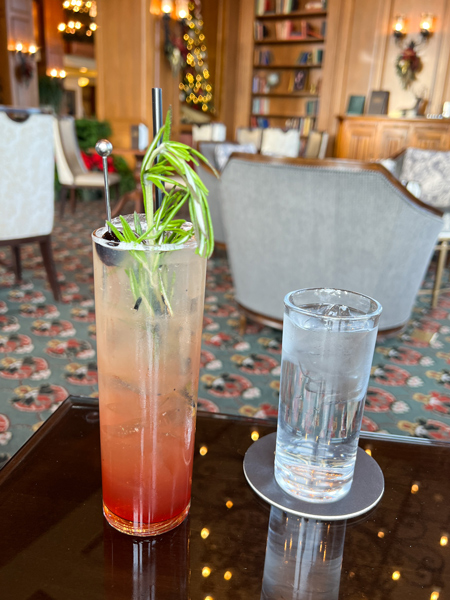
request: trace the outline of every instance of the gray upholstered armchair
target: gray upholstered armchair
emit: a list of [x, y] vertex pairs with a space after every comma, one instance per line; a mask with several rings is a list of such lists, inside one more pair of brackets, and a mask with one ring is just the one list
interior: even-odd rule
[[237, 300], [245, 314], [269, 325], [281, 327], [284, 294], [295, 289], [313, 287], [334, 287], [364, 293], [378, 300], [384, 306], [379, 329], [385, 332], [402, 328], [408, 322], [417, 294], [431, 258], [436, 240], [442, 226], [441, 211], [422, 203], [413, 196], [381, 165], [356, 161], [334, 160], [277, 159], [268, 157], [233, 154], [222, 173], [221, 182], [221, 207], [227, 247]]
[[[225, 236], [220, 208], [220, 191], [221, 181], [203, 161], [199, 161], [196, 171], [209, 191], [208, 200], [214, 232], [215, 242], [217, 247], [225, 247]], [[199, 142], [199, 150], [208, 161], [211, 166], [215, 168], [218, 173], [222, 171], [233, 151], [243, 152], [252, 154], [256, 153], [256, 148], [253, 143], [241, 144], [237, 144], [226, 142]]]
[[394, 156], [381, 162], [389, 171], [417, 197], [429, 205], [439, 208], [443, 213], [443, 225], [437, 240], [438, 261], [432, 296], [432, 306], [437, 307], [444, 267], [447, 262], [447, 257], [450, 247], [450, 152], [412, 148], [407, 148]]

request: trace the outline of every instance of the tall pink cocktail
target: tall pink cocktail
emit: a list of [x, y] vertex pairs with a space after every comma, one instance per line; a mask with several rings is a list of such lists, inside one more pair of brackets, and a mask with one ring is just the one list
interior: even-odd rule
[[102, 238], [105, 228], [93, 232], [93, 244], [98, 362], [103, 495], [104, 514], [111, 525], [126, 533], [145, 536], [158, 534], [173, 528], [183, 521], [189, 511], [204, 297], [206, 260], [195, 253], [197, 243], [193, 240], [181, 245], [146, 246], [112, 242]]

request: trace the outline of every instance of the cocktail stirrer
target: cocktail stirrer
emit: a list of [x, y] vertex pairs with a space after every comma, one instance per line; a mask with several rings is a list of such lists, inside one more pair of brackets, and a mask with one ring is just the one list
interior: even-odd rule
[[[107, 158], [111, 153], [113, 149], [111, 142], [106, 139], [101, 139], [95, 144], [95, 149], [98, 154], [102, 159], [103, 166], [103, 170], [105, 185], [105, 198], [106, 206], [107, 222], [111, 222], [111, 211], [109, 190]], [[111, 233], [111, 229], [106, 222], [107, 228], [109, 233]]]

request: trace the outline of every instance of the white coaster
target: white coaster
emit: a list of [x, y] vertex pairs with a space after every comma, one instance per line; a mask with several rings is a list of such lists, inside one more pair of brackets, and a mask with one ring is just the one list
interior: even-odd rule
[[384, 479], [382, 471], [376, 461], [363, 450], [358, 448], [353, 481], [350, 491], [344, 498], [335, 502], [323, 503], [313, 503], [300, 500], [286, 493], [277, 483], [274, 476], [274, 459], [276, 443], [276, 433], [272, 433], [261, 438], [250, 447], [245, 454], [243, 467], [245, 476], [249, 484], [258, 495], [269, 503], [285, 511], [299, 516], [324, 520], [341, 520], [355, 517], [368, 511], [378, 503], [384, 492]]

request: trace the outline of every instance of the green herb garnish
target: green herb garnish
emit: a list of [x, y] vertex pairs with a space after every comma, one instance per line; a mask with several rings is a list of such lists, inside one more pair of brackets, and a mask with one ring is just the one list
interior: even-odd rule
[[[143, 159], [140, 176], [143, 194], [144, 207], [147, 227], [143, 232], [138, 215], [134, 212], [134, 228], [120, 215], [121, 230], [108, 221], [107, 223], [119, 241], [130, 243], [155, 246], [166, 244], [182, 245], [195, 235], [197, 242], [196, 252], [202, 256], [210, 257], [214, 248], [214, 236], [207, 199], [208, 191], [198, 175], [188, 162], [199, 165], [198, 160], [202, 160], [218, 175], [216, 171], [200, 153], [186, 144], [170, 140], [171, 126], [171, 109], [169, 109], [165, 123], [149, 147]], [[171, 288], [170, 282], [165, 281], [164, 274], [159, 268], [159, 255], [156, 253], [151, 265], [141, 251], [137, 249], [128, 251], [137, 260], [137, 270], [127, 270], [137, 309], [143, 302], [151, 312], [164, 311], [172, 315], [170, 302]], [[185, 227], [185, 219], [175, 218], [178, 212], [187, 201], [192, 227]], [[154, 213], [153, 204], [153, 185], [162, 190], [163, 199], [160, 207]], [[154, 289], [156, 284], [159, 291], [157, 297], [153, 294], [149, 297], [149, 290]], [[181, 178], [181, 182], [173, 176]]]

